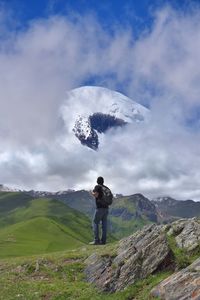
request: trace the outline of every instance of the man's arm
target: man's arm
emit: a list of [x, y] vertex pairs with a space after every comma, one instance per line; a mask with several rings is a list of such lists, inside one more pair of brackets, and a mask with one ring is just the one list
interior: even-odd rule
[[96, 199], [100, 196], [101, 191], [101, 187], [98, 185], [96, 185], [91, 193]]
[[99, 194], [97, 191], [92, 191], [92, 195], [96, 198], [98, 198]]

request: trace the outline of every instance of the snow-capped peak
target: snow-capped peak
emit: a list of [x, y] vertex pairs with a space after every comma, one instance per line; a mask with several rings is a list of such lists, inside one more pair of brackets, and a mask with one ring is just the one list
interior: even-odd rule
[[66, 101], [62, 108], [62, 116], [67, 125], [69, 131], [73, 131], [76, 137], [80, 140], [82, 144], [87, 146], [93, 149], [97, 149], [99, 144], [98, 134], [106, 133], [109, 128], [126, 125], [128, 123], [144, 121], [148, 120], [149, 111], [148, 109], [120, 93], [109, 89], [95, 86], [86, 86], [77, 88], [68, 92]]
[[0, 191], [3, 192], [19, 192], [20, 190], [15, 188], [11, 188], [6, 186], [2, 184], [0, 184]]

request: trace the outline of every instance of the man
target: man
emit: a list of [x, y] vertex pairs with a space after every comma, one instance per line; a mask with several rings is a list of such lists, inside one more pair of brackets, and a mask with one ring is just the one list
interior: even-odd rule
[[[98, 177], [97, 180], [97, 184], [92, 192], [92, 194], [95, 198], [96, 202], [96, 208], [94, 217], [93, 222], [94, 237], [94, 241], [89, 244], [93, 245], [97, 245], [102, 244], [102, 245], [106, 244], [107, 232], [107, 224], [108, 208], [108, 204], [104, 203], [103, 202], [102, 197], [103, 199], [103, 191], [102, 187], [106, 187], [104, 185], [104, 178], [102, 177]], [[102, 233], [101, 238], [100, 240], [99, 233], [99, 227], [100, 221], [102, 224]]]

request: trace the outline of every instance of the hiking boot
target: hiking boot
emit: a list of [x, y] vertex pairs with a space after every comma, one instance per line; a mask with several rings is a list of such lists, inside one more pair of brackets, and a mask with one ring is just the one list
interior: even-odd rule
[[100, 242], [101, 245], [105, 245], [107, 243], [103, 241], [100, 241]]
[[104, 241], [100, 240], [100, 244], [103, 245], [107, 244], [106, 243], [106, 241]]
[[100, 245], [100, 243], [96, 241], [93, 241], [88, 244], [90, 245]]

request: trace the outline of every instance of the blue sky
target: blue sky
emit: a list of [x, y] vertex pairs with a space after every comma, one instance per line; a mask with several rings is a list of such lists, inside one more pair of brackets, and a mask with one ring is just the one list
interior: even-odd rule
[[[0, 0], [1, 7], [10, 14], [7, 25], [10, 32], [14, 31], [21, 32], [26, 31], [35, 22], [39, 20], [46, 20], [54, 16], [59, 16], [71, 20], [74, 25], [77, 21], [77, 18], [87, 16], [93, 16], [97, 22], [99, 22], [104, 30], [112, 35], [116, 31], [116, 27], [120, 30], [130, 30], [134, 40], [138, 39], [144, 34], [151, 31], [155, 20], [155, 12], [164, 7], [170, 6], [173, 9], [183, 14], [199, 6], [199, 0], [153, 0], [118, 0], [112, 1], [104, 0], [100, 1], [92, 0], [32, 0], [28, 1], [24, 0]], [[100, 85], [104, 86], [107, 82], [107, 78], [113, 77], [114, 81], [116, 75], [113, 73], [100, 75], [98, 74], [93, 74], [82, 81], [81, 85]], [[156, 86], [148, 82], [144, 82], [150, 92], [151, 90], [151, 96], [159, 92]], [[126, 89], [124, 81], [118, 83], [117, 90], [126, 94]], [[149, 107], [149, 99], [142, 98], [144, 99], [140, 99], [145, 106]], [[196, 122], [196, 112], [193, 115], [195, 119], [187, 124], [192, 124]], [[14, 22], [10, 20], [11, 18]]]
[[137, 34], [139, 34], [140, 30], [151, 26], [153, 20], [152, 15], [153, 11], [168, 4], [177, 10], [184, 11], [188, 10], [188, 6], [196, 5], [200, 2], [197, 0], [167, 0], [169, 1], [161, 0], [125, 0], [127, 1], [119, 0], [110, 1], [106, 0], [97, 1], [93, 0], [57, 0], [32, 0], [28, 1], [24, 0], [0, 0], [1, 5], [7, 9], [11, 10], [15, 18], [18, 19], [20, 28], [28, 25], [30, 21], [40, 18], [47, 18], [52, 15], [60, 15], [69, 16], [72, 14], [77, 13], [82, 15], [91, 13], [96, 15], [97, 19], [104, 25], [108, 31], [110, 26], [114, 24], [122, 26], [126, 26], [131, 24]]
[[[129, 194], [140, 192], [149, 197], [168, 195], [181, 199], [190, 199], [200, 200], [199, 180], [200, 176], [200, 124], [199, 120], [200, 104], [200, 10], [199, 1], [163, 1], [159, 0], [153, 1], [65, 1], [61, 0], [43, 1], [31, 1], [10, 0], [0, 2], [0, 154], [0, 183], [27, 189], [38, 189], [57, 190], [69, 188], [89, 188], [95, 177], [101, 173], [116, 192]], [[64, 113], [66, 107], [74, 113], [84, 111], [85, 106], [91, 108], [91, 112], [96, 112], [89, 100], [87, 104], [77, 99], [71, 102], [67, 96], [67, 91], [85, 85], [96, 85], [122, 92], [131, 99], [149, 108], [151, 112], [151, 122], [139, 128], [134, 125], [121, 133], [120, 138], [113, 132], [102, 143], [109, 143], [94, 155], [86, 147], [79, 145], [73, 134], [73, 124]], [[110, 159], [115, 152], [115, 163]], [[121, 147], [121, 139], [126, 146]], [[121, 188], [122, 175], [124, 183]]]

